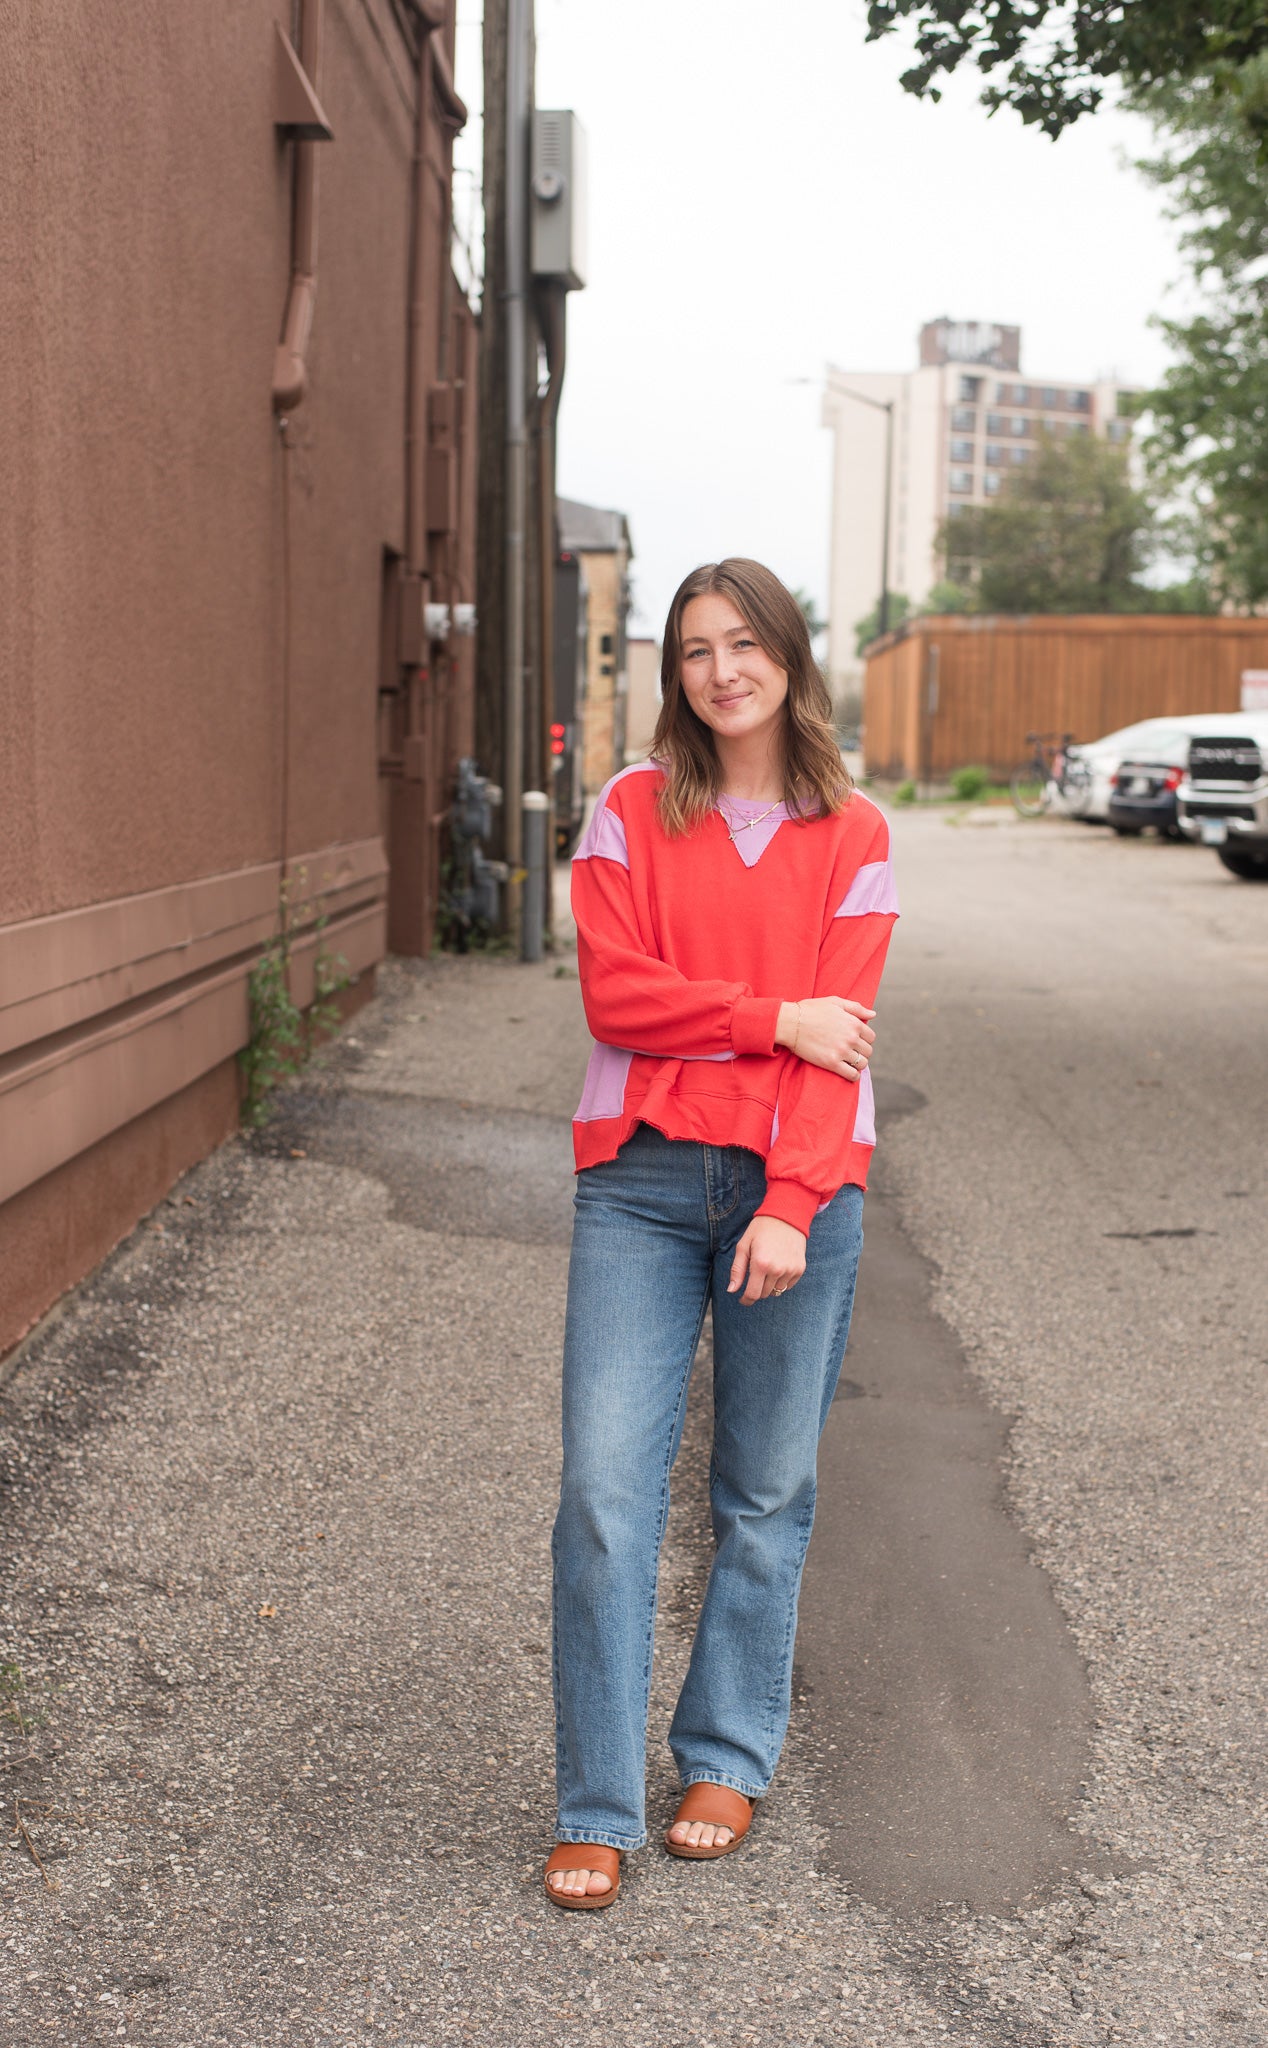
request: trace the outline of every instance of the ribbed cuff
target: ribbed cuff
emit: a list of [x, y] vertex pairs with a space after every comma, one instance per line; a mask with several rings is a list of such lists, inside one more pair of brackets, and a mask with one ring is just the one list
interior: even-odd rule
[[775, 1217], [791, 1225], [808, 1237], [812, 1221], [820, 1206], [821, 1196], [814, 1190], [792, 1180], [767, 1180], [766, 1195], [755, 1214]]
[[739, 997], [733, 1005], [730, 1024], [732, 1048], [736, 1055], [772, 1055], [775, 1049], [775, 1037], [781, 1005], [780, 998]]

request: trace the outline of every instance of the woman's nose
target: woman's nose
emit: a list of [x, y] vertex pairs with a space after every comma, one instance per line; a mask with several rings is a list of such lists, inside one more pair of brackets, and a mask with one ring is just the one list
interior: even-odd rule
[[713, 650], [713, 669], [715, 680], [724, 681], [733, 680], [738, 674], [739, 667], [737, 654], [726, 645]]

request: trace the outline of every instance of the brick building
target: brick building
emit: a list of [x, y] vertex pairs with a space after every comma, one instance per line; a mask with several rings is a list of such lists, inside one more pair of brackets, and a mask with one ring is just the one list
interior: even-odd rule
[[[153, 0], [115, 0], [106, 34], [86, 0], [69, 0], [52, 27], [39, 9], [13, 15], [6, 40], [10, 117], [0, 144], [9, 203], [0, 212], [0, 449], [6, 480], [0, 560], [0, 1353], [237, 1122], [237, 1056], [250, 1035], [248, 973], [277, 924], [284, 880], [329, 919], [326, 940], [370, 986], [385, 945], [419, 953], [430, 944], [451, 765], [471, 744], [472, 640], [476, 320], [450, 269], [451, 146], [466, 115], [453, 80], [454, 0], [280, 0], [250, 7], [174, 10]], [[309, 999], [315, 939], [311, 925], [296, 936], [294, 994]]]
[[627, 684], [627, 623], [630, 606], [629, 566], [633, 557], [628, 521], [623, 513], [558, 498], [557, 511], [560, 548], [581, 563], [587, 595], [586, 689], [582, 716], [584, 793], [593, 795], [616, 770], [624, 765]]

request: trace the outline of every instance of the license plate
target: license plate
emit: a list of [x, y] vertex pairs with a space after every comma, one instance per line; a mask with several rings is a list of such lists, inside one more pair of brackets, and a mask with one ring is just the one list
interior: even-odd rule
[[1146, 796], [1151, 794], [1151, 785], [1146, 778], [1131, 778], [1127, 785], [1127, 794], [1134, 796]]
[[1223, 819], [1213, 818], [1202, 819], [1200, 826], [1200, 839], [1202, 844], [1214, 846], [1222, 845], [1227, 841], [1228, 833], [1227, 822]]

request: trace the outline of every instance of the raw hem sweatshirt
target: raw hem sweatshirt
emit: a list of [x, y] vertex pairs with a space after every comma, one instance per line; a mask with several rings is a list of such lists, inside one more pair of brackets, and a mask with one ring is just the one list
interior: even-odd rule
[[873, 1007], [897, 910], [886, 820], [857, 790], [839, 814], [797, 821], [780, 806], [761, 819], [762, 806], [725, 799], [735, 838], [718, 810], [690, 834], [671, 839], [662, 829], [655, 808], [664, 773], [653, 762], [621, 772], [606, 785], [573, 860], [572, 885], [582, 995], [594, 1045], [573, 1130], [577, 1170], [611, 1160], [641, 1121], [670, 1137], [753, 1150], [766, 1161], [767, 1191], [758, 1213], [777, 1216], [807, 1234], [815, 1214], [847, 1182], [865, 1187], [875, 1136], [871, 1073], [855, 1082], [812, 1065], [774, 1043], [780, 1002], [833, 994]]

